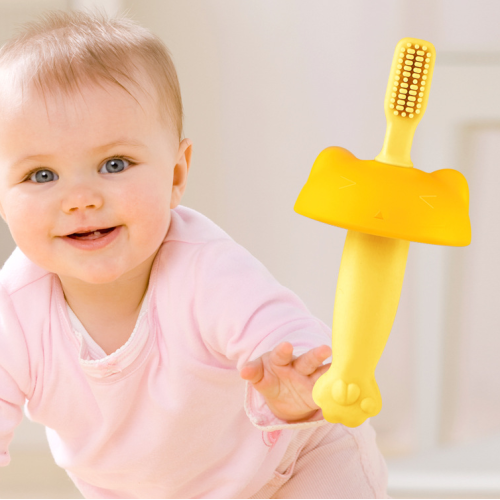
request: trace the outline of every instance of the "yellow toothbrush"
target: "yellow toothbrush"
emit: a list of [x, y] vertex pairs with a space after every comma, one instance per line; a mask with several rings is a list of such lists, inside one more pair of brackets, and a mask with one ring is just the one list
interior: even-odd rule
[[355, 427], [381, 411], [382, 399], [375, 378], [375, 370], [388, 338], [395, 318], [402, 287], [410, 241], [439, 245], [468, 246], [471, 240], [471, 230], [468, 212], [469, 196], [467, 181], [459, 171], [444, 169], [429, 173], [413, 168], [410, 153], [415, 130], [426, 109], [436, 55], [434, 46], [427, 41], [405, 37], [396, 46], [384, 104], [387, 126], [383, 148], [375, 160], [360, 160], [342, 147], [330, 147], [322, 151], [315, 161], [306, 184], [301, 191], [294, 208], [297, 213], [322, 222], [348, 229], [340, 267], [335, 299], [332, 330], [332, 363], [330, 369], [317, 380], [313, 390], [313, 398], [329, 422]]

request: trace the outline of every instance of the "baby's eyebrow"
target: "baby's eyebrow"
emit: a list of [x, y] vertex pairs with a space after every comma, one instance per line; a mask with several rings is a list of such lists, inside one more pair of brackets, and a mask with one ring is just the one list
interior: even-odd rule
[[[140, 141], [128, 138], [120, 138], [112, 142], [104, 145], [102, 145], [92, 149], [92, 153], [99, 153], [110, 149], [117, 146], [129, 146], [141, 148], [145, 148], [147, 146]], [[37, 154], [33, 155], [29, 155], [22, 157], [16, 161], [11, 165], [11, 170], [14, 170], [28, 160], [42, 160], [51, 158], [54, 155], [46, 154]]]

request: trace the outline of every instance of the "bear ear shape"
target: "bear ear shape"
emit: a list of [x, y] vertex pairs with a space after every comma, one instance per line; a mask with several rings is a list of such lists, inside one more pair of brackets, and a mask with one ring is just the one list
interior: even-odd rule
[[443, 169], [430, 173], [433, 177], [440, 180], [449, 186], [449, 188], [457, 192], [462, 198], [465, 204], [469, 207], [469, 192], [468, 185], [466, 179], [463, 174], [456, 170], [452, 169]]
[[468, 211], [468, 189], [466, 180], [459, 172], [449, 169], [428, 173], [417, 169], [392, 165], [372, 160], [360, 160], [343, 148], [331, 147], [322, 151], [315, 161], [308, 179], [301, 191], [293, 209], [301, 215], [342, 228], [379, 236], [431, 244], [453, 246], [467, 246], [471, 240], [471, 229]]

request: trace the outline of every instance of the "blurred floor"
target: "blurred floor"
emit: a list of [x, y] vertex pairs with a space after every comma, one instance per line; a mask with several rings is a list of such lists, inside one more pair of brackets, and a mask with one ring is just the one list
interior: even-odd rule
[[443, 446], [438, 449], [432, 449], [405, 457], [391, 458], [387, 460], [389, 472], [389, 495], [394, 498], [500, 498], [500, 457], [498, 451], [500, 447], [500, 433], [480, 440], [472, 440], [466, 443]]
[[65, 471], [56, 465], [49, 451], [29, 451], [11, 450], [11, 462], [9, 466], [0, 470], [0, 498], [30, 498], [79, 499], [83, 497], [70, 480]]
[[[464, 449], [463, 458], [472, 456], [476, 457], [476, 474], [472, 475], [460, 470], [456, 457], [461, 454], [453, 453], [453, 457], [456, 463], [449, 471], [439, 471], [437, 456], [433, 458], [424, 454], [418, 457], [409, 457], [405, 460], [388, 460], [389, 470], [389, 497], [402, 499], [417, 498], [425, 499], [430, 498], [477, 498], [499, 498], [500, 478], [495, 467], [498, 459], [492, 459], [490, 447], [485, 443], [482, 447], [482, 453], [475, 453], [479, 450]], [[48, 449], [37, 451], [12, 450], [12, 462], [6, 469], [0, 469], [0, 499], [12, 499], [31, 498], [78, 499], [83, 498], [64, 471], [56, 465]]]

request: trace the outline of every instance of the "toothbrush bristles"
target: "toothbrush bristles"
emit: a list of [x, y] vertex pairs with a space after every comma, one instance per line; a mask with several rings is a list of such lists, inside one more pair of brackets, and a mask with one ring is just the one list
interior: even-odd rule
[[403, 117], [413, 118], [420, 114], [425, 94], [432, 54], [425, 45], [421, 46], [418, 44], [406, 43], [400, 50], [395, 71], [392, 91], [392, 95], [389, 105], [395, 115]]

